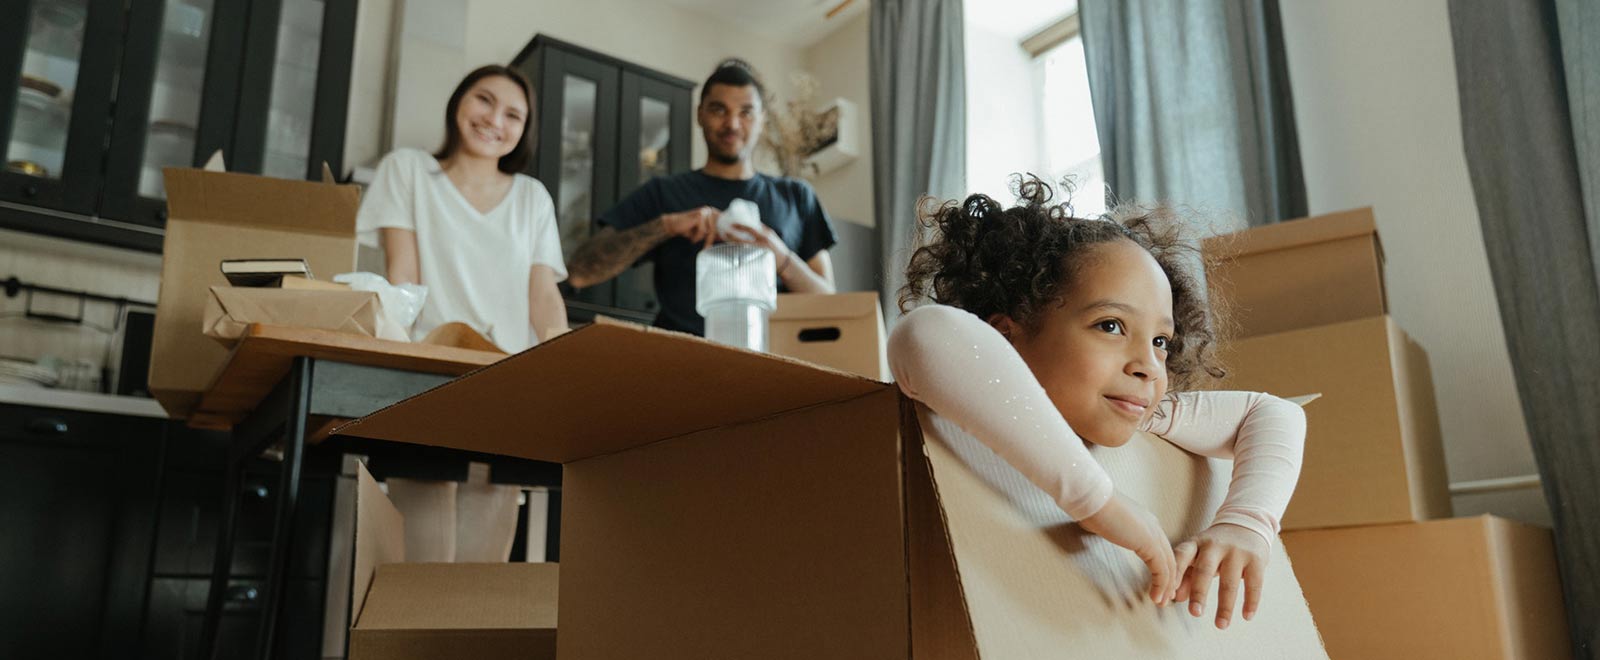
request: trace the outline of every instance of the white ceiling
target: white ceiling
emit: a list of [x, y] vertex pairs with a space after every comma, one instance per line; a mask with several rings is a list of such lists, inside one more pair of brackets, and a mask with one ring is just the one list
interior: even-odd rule
[[851, 0], [845, 8], [830, 19], [825, 14], [846, 0], [661, 0], [668, 4], [716, 17], [730, 24], [745, 26], [753, 32], [797, 47], [810, 46], [868, 9], [868, 0]]
[[1079, 0], [966, 0], [964, 7], [965, 21], [986, 31], [1020, 41], [1076, 11]]

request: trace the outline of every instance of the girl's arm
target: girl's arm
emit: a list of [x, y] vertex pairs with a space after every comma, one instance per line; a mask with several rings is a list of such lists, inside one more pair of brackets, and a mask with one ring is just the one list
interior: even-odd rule
[[529, 320], [540, 343], [568, 329], [568, 320], [564, 302], [557, 287], [558, 276], [552, 267], [541, 264], [535, 264], [530, 268], [529, 291]]
[[396, 285], [406, 283], [421, 284], [419, 254], [416, 232], [410, 230], [390, 227], [379, 228], [380, 242], [384, 252], [386, 273], [389, 282]]
[[974, 436], [1051, 497], [1068, 515], [1080, 521], [1098, 512], [1113, 496], [1113, 483], [1060, 414], [1019, 354], [998, 331], [969, 312], [944, 305], [927, 305], [901, 317], [888, 341], [888, 356], [894, 379], [907, 396], [919, 401]]
[[1110, 478], [1088, 452], [1079, 436], [1070, 428], [1019, 354], [999, 332], [967, 311], [931, 304], [908, 313], [899, 321], [888, 343], [889, 361], [900, 389], [978, 439], [1048, 495], [1086, 531], [1134, 552], [1151, 572], [1150, 596], [1159, 606], [1175, 596], [1181, 573], [1169, 541], [1153, 514], [1115, 492]]
[[1271, 395], [1247, 392], [1183, 392], [1168, 397], [1160, 404], [1156, 415], [1146, 422], [1145, 429], [1193, 453], [1234, 461], [1231, 484], [1212, 524], [1234, 524], [1259, 534], [1270, 547], [1279, 530], [1279, 523], [1296, 485], [1302, 461], [1306, 430], [1306, 418], [1300, 406]]

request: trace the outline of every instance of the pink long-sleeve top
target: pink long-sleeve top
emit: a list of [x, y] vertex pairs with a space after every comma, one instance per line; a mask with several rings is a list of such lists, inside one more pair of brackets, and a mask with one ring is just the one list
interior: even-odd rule
[[[998, 331], [969, 312], [948, 306], [928, 305], [903, 315], [888, 341], [888, 357], [895, 380], [904, 393], [976, 439], [1045, 493], [1070, 517], [1078, 521], [1098, 512], [1112, 496], [1114, 487], [1110, 478], [1056, 408], [1019, 354]], [[1305, 415], [1298, 405], [1263, 393], [1205, 391], [1169, 394], [1141, 428], [1190, 452], [1235, 462], [1230, 486], [1212, 524], [1232, 523], [1257, 532], [1271, 545], [1298, 478], [1306, 430]]]

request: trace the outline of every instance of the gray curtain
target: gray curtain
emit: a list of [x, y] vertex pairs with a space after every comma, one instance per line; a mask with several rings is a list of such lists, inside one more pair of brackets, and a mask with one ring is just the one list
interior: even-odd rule
[[872, 0], [870, 11], [870, 72], [875, 220], [882, 275], [879, 284], [888, 321], [897, 315], [895, 303], [915, 236], [917, 202], [924, 194], [944, 199], [962, 196], [965, 177], [965, 84], [962, 0]]
[[1596, 237], [1600, 235], [1600, 219], [1595, 216], [1596, 129], [1596, 75], [1600, 75], [1599, 16], [1591, 0], [1503, 2], [1488, 0], [1449, 0], [1466, 156], [1516, 381], [1553, 522], [1574, 656], [1593, 659], [1600, 655], [1600, 441], [1600, 284], [1597, 280]]
[[1304, 216], [1307, 207], [1277, 1], [1273, 0], [1081, 0], [1080, 23], [1104, 171], [1112, 201], [1163, 202], [1246, 219], [1252, 225]]

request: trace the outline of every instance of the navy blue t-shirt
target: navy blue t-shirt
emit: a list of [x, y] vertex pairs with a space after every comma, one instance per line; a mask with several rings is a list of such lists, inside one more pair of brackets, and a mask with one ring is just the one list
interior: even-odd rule
[[[830, 219], [808, 184], [802, 180], [758, 174], [750, 180], [730, 180], [692, 171], [667, 177], [654, 177], [599, 217], [600, 224], [622, 231], [653, 220], [663, 215], [708, 206], [721, 210], [726, 209], [732, 200], [739, 198], [755, 203], [759, 209], [762, 222], [775, 230], [791, 250], [805, 261], [837, 243]], [[639, 260], [653, 262], [654, 286], [661, 308], [654, 322], [657, 327], [704, 335], [704, 319], [695, 311], [695, 261], [701, 245], [675, 236], [655, 247]]]

